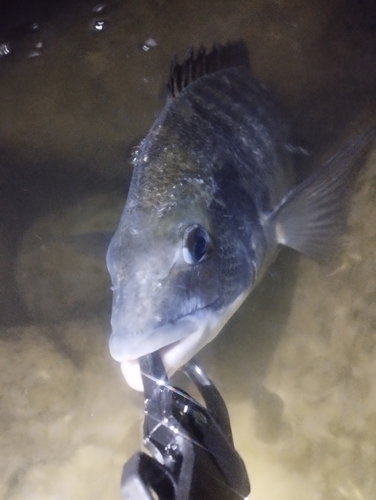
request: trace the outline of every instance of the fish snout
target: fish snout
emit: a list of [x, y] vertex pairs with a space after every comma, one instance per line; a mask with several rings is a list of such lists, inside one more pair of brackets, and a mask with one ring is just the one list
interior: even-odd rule
[[142, 348], [146, 340], [150, 335], [159, 325], [160, 318], [155, 314], [150, 305], [141, 304], [136, 294], [125, 294], [120, 290], [114, 292], [111, 320], [112, 331], [109, 342], [111, 356], [117, 361], [121, 361], [135, 359], [147, 353]]

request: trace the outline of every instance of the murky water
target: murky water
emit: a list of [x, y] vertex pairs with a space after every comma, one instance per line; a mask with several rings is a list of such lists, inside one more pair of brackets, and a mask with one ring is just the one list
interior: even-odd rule
[[[130, 178], [129, 152], [149, 127], [162, 104], [165, 80], [173, 53], [183, 55], [188, 47], [241, 38], [248, 42], [254, 73], [276, 89], [290, 114], [299, 141], [312, 152], [308, 162], [331, 153], [346, 140], [376, 122], [376, 9], [373, 1], [223, 1], [144, 0], [108, 2], [6, 3], [0, 21], [0, 313], [1, 324], [0, 497], [6, 499], [118, 499], [121, 466], [141, 445], [142, 397], [126, 387], [116, 363], [109, 356], [107, 344], [111, 298], [107, 273], [98, 256], [82, 252], [70, 237], [84, 232], [111, 230], [116, 226]], [[228, 403], [237, 447], [245, 459], [252, 484], [252, 498], [260, 500], [372, 500], [376, 491], [376, 234], [376, 152], [371, 153], [356, 186], [343, 253], [331, 268], [319, 266], [287, 250], [282, 252], [263, 282], [214, 342], [205, 349], [200, 358]]]

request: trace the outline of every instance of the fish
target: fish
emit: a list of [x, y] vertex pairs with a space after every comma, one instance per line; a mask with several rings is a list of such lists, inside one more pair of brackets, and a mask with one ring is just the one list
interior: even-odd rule
[[376, 134], [374, 129], [360, 135], [297, 184], [296, 175], [299, 158], [285, 113], [271, 90], [252, 74], [247, 48], [242, 40], [191, 51], [181, 63], [175, 59], [171, 67], [165, 105], [146, 136], [134, 152], [132, 178], [123, 213], [107, 252], [107, 266], [112, 280], [113, 300], [109, 346], [112, 357], [119, 362], [127, 383], [136, 390], [143, 390], [138, 358], [159, 350], [168, 375], [172, 375], [215, 337], [260, 281], [282, 246], [287, 246], [317, 261], [324, 261], [337, 250], [345, 226], [351, 190], [368, 146]]

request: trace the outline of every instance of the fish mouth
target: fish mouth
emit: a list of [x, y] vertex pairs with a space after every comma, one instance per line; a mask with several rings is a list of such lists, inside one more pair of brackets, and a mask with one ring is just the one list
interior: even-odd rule
[[113, 333], [110, 338], [110, 351], [113, 358], [121, 363], [121, 370], [129, 386], [138, 391], [144, 391], [138, 358], [144, 355], [160, 350], [163, 363], [168, 376], [172, 376], [179, 368], [187, 362], [203, 347], [214, 338], [221, 328], [218, 320], [221, 316], [220, 311], [214, 311], [207, 306], [188, 314], [171, 323], [164, 324], [146, 335], [132, 339]]

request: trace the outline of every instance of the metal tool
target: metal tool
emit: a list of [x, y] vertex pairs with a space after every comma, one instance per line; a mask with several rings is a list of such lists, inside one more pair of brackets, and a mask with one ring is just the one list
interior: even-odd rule
[[234, 447], [230, 422], [226, 406], [219, 392], [204, 372], [193, 359], [181, 369], [198, 388], [206, 406], [200, 404], [183, 390], [170, 385], [160, 356], [158, 352], [139, 358], [145, 394], [144, 444], [150, 453], [138, 452], [124, 465], [121, 483], [122, 500], [237, 500], [246, 498], [250, 491], [250, 484], [244, 463]]

